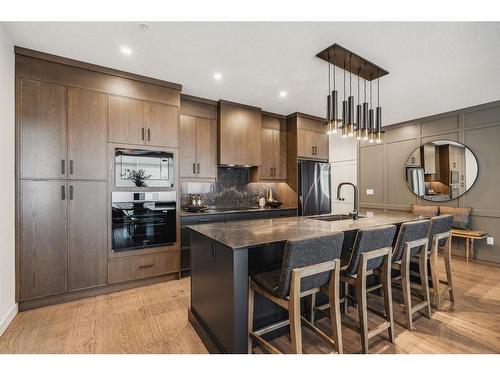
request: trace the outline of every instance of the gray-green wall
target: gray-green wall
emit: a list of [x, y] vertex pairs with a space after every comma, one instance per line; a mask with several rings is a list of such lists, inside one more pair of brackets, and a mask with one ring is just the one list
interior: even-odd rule
[[[406, 184], [404, 166], [409, 155], [419, 146], [431, 140], [440, 139], [454, 140], [463, 143], [473, 151], [478, 159], [479, 173], [476, 183], [466, 194], [457, 199], [443, 204], [455, 207], [472, 207], [472, 228], [486, 231], [495, 238], [495, 245], [486, 245], [486, 241], [475, 241], [476, 257], [482, 260], [500, 263], [500, 101], [472, 107], [385, 127], [386, 132], [383, 144], [370, 144], [362, 143], [359, 148], [358, 163], [358, 178], [360, 190], [360, 205], [364, 208], [383, 208], [401, 210], [409, 210], [414, 203], [427, 205], [436, 203], [424, 201], [411, 192]], [[463, 256], [464, 250], [463, 241], [454, 241], [454, 252]], [[374, 195], [366, 195], [366, 189], [374, 189]]]

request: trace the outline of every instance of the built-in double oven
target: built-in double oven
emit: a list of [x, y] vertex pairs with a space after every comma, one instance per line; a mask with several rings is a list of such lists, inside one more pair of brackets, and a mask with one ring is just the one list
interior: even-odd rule
[[[115, 149], [115, 185], [119, 191], [112, 192], [112, 251], [118, 252], [145, 249], [154, 247], [171, 245], [176, 242], [177, 224], [176, 210], [177, 194], [174, 188], [173, 154], [166, 152], [143, 150], [120, 149]], [[163, 188], [156, 191], [151, 191], [157, 188]]]

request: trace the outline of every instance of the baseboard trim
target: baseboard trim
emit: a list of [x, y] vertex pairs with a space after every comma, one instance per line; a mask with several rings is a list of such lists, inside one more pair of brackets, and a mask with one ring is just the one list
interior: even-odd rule
[[18, 305], [16, 302], [8, 312], [2, 319], [0, 322], [0, 337], [1, 337], [8, 327], [18, 312]]

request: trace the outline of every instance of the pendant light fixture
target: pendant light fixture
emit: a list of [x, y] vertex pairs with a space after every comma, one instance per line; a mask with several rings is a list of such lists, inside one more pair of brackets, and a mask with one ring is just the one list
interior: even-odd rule
[[356, 136], [357, 140], [361, 140], [362, 138], [362, 126], [363, 128], [362, 119], [362, 105], [360, 99], [360, 75], [358, 74], [358, 75], [357, 95], [358, 99], [356, 109], [356, 125], [357, 123]]
[[348, 123], [348, 102], [346, 99], [346, 76], [345, 63], [344, 65], [343, 73], [344, 89], [343, 93], [342, 112], [342, 137], [347, 137]]
[[336, 134], [338, 133], [339, 124], [338, 105], [338, 92], [336, 89], [336, 73], [335, 56], [334, 54], [333, 71], [333, 90], [331, 93], [331, 116], [330, 129], [331, 133]]
[[[357, 140], [381, 143], [383, 132], [382, 127], [382, 109], [380, 105], [380, 78], [390, 73], [377, 65], [337, 44], [333, 44], [315, 55], [328, 63], [328, 87], [326, 116], [327, 134], [341, 132], [342, 137], [355, 136]], [[343, 68], [343, 89], [342, 112], [340, 117], [338, 105], [339, 95], [336, 86], [336, 67]], [[357, 89], [357, 102], [355, 102], [352, 90], [352, 73], [358, 76]], [[373, 99], [373, 82], [376, 78], [377, 82], [377, 102], [375, 107]], [[346, 80], [346, 69], [349, 73], [349, 91], [347, 91]], [[361, 82], [363, 86], [363, 93], [364, 101], [361, 103]], [[367, 88], [368, 82], [370, 92], [368, 101]], [[332, 89], [332, 70], [333, 68], [333, 91]]]
[[376, 139], [375, 139], [377, 143], [381, 143], [382, 141], [382, 109], [380, 106], [380, 85], [379, 78], [377, 78], [377, 97], [376, 118], [376, 126], [375, 124], [376, 132]]
[[370, 108], [368, 114], [368, 129], [369, 127], [368, 135], [368, 139], [369, 143], [373, 143], [374, 141], [374, 112], [373, 108], [372, 89], [372, 80], [370, 80]]
[[331, 129], [332, 121], [331, 110], [332, 100], [331, 102], [330, 87], [331, 80], [330, 76], [331, 70], [331, 65], [329, 62], [328, 67], [328, 81], [327, 102], [327, 112], [326, 116], [327, 134], [331, 134]]
[[369, 105], [367, 101], [366, 88], [366, 80], [364, 80], [364, 101], [362, 107], [363, 112], [362, 115], [362, 119], [363, 127], [362, 132], [363, 130], [362, 139], [365, 141], [367, 141], [369, 137], [368, 121], [368, 117]]
[[347, 133], [348, 137], [350, 137], [354, 136], [354, 98], [352, 95], [352, 75], [351, 68], [352, 68], [351, 64], [352, 56], [350, 56], [349, 65], [349, 87], [348, 108], [348, 126]]

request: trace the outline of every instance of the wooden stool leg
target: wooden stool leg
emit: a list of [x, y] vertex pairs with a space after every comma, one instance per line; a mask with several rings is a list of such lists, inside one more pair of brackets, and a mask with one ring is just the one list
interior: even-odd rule
[[472, 261], [474, 258], [474, 239], [471, 238], [470, 241], [470, 248], [471, 256], [470, 260]]
[[292, 271], [292, 276], [290, 288], [289, 299], [289, 311], [290, 329], [292, 345], [295, 353], [298, 354], [302, 354], [302, 347], [301, 324], [300, 297], [300, 277], [296, 276], [295, 271]]
[[465, 238], [465, 254], [466, 262], [469, 262], [469, 256], [470, 246], [469, 239], [467, 238]]
[[448, 238], [447, 241], [444, 254], [445, 267], [446, 271], [448, 287], [449, 287], [449, 292], [450, 300], [453, 304], [454, 302], [454, 293], [452, 276], [451, 261], [451, 238]]
[[[393, 309], [392, 303], [391, 270], [391, 266], [390, 253], [385, 258], [383, 269], [383, 280], [382, 280], [384, 292], [384, 302], [386, 315], [386, 319], [389, 321], [388, 334], [390, 342], [394, 344], [394, 332]], [[410, 310], [410, 322], [411, 320], [411, 308]], [[410, 298], [411, 301], [411, 295]]]
[[368, 333], [367, 310], [367, 301], [366, 280], [366, 276], [362, 273], [358, 272], [356, 282], [356, 299], [358, 307], [359, 322], [360, 326], [360, 330], [362, 349], [362, 353], [368, 353]]
[[316, 302], [316, 293], [312, 293], [309, 298], [310, 298], [310, 304], [309, 309], [310, 307], [309, 316], [309, 320], [311, 324], [314, 324], [315, 322], [315, 310], [314, 310]]
[[253, 351], [253, 344], [252, 339], [249, 332], [253, 332], [253, 328], [254, 308], [254, 290], [251, 286], [248, 291], [248, 354], [251, 354]]
[[347, 298], [349, 286], [348, 283], [344, 282], [343, 281], [344, 293], [344, 298], [343, 309], [343, 313], [346, 314], [348, 313], [348, 298]]
[[406, 314], [407, 320], [407, 327], [409, 330], [413, 330], [412, 315], [412, 302], [411, 297], [410, 274], [410, 268], [409, 270], [410, 262], [410, 249], [405, 245], [404, 251], [401, 264], [401, 283]]
[[430, 258], [431, 276], [433, 288], [433, 295], [436, 309], [440, 311], [440, 286], [439, 275], [437, 265], [437, 253], [438, 251], [437, 246], [437, 242], [434, 244], [435, 241], [433, 241], [433, 245], [430, 254]]
[[428, 279], [428, 271], [427, 252], [427, 248], [422, 248], [420, 252], [419, 259], [419, 270], [421, 282], [422, 289], [424, 298], [427, 303], [426, 310], [426, 314], [429, 319], [431, 316], [431, 305], [429, 288]]
[[330, 316], [332, 324], [332, 338], [335, 343], [335, 349], [339, 354], [343, 354], [343, 348], [341, 328], [340, 296], [340, 260], [335, 260], [335, 268], [332, 273], [330, 277], [329, 294], [330, 312]]

